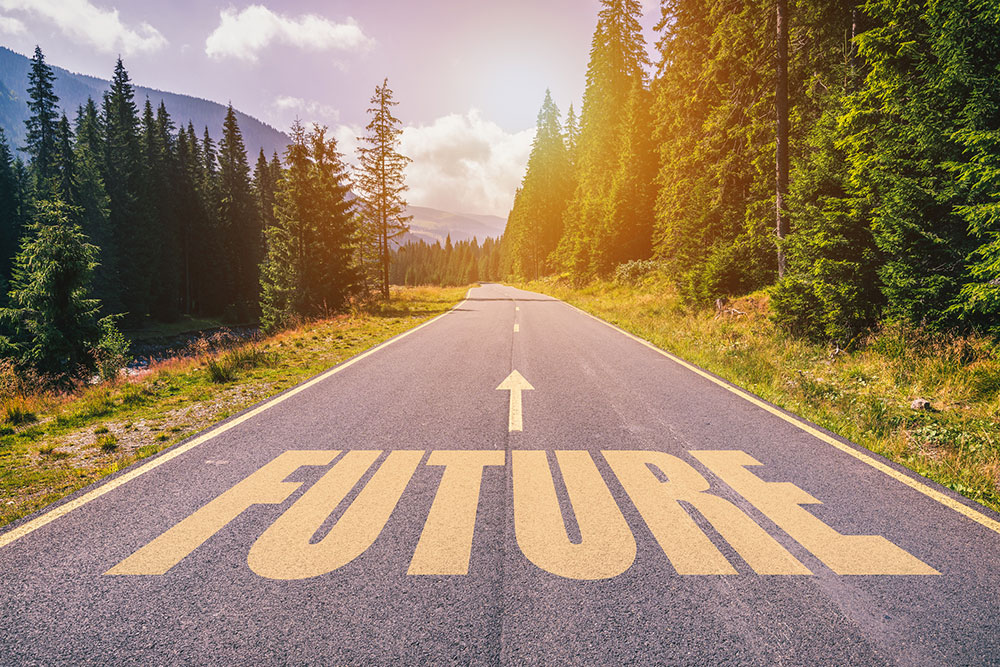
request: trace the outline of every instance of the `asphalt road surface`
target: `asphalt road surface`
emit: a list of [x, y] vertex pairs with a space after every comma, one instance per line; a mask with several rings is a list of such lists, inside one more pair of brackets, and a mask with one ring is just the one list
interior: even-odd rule
[[553, 298], [487, 284], [449, 313], [23, 522], [0, 534], [0, 664], [373, 664], [402, 663], [551, 664], [1000, 664], [1000, 516], [811, 426]]

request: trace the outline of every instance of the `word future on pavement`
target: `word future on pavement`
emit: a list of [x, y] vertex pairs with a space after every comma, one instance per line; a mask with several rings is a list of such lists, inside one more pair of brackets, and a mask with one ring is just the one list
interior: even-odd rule
[[558, 664], [989, 664], [1000, 655], [1000, 522], [997, 515], [552, 298], [486, 284], [449, 312], [0, 533], [0, 664], [170, 663], [385, 664], [416, 663]]
[[[163, 575], [238, 516], [256, 505], [283, 504], [302, 484], [284, 481], [302, 466], [332, 466], [262, 533], [249, 551], [248, 564], [257, 575], [275, 579], [303, 579], [332, 573], [361, 555], [381, 533], [426, 452], [415, 450], [390, 451], [372, 476], [321, 540], [312, 540], [383, 452], [379, 451], [287, 451], [106, 572], [117, 575]], [[709, 483], [698, 471], [679, 458], [662, 452], [613, 450], [601, 452], [677, 573], [687, 575], [738, 574], [733, 566], [698, 526], [686, 508], [697, 509], [757, 574], [806, 575], [813, 573], [737, 506], [709, 491]], [[546, 451], [512, 451], [513, 518], [517, 543], [526, 558], [547, 572], [572, 579], [602, 579], [620, 575], [632, 565], [636, 554], [636, 540], [588, 451], [558, 451], [554, 453], [582, 539], [577, 543], [569, 541]], [[763, 481], [746, 468], [761, 464], [742, 451], [695, 451], [693, 456], [838, 575], [926, 575], [939, 573], [881, 536], [842, 536], [800, 506], [821, 502], [792, 484]], [[409, 575], [467, 575], [484, 467], [506, 465], [504, 451], [440, 450], [431, 452], [425, 464], [445, 469], [408, 570]]]

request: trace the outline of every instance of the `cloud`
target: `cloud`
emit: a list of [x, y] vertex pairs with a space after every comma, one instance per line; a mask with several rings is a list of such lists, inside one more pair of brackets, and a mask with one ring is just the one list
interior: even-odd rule
[[490, 214], [506, 217], [512, 205], [514, 194], [523, 177], [534, 134], [534, 128], [515, 133], [507, 132], [496, 124], [483, 118], [478, 110], [473, 109], [467, 113], [444, 116], [427, 125], [405, 127], [401, 139], [401, 152], [414, 160], [407, 169], [408, 199], [412, 204], [433, 207], [453, 212]]
[[293, 112], [305, 122], [336, 122], [339, 118], [339, 111], [334, 107], [315, 101], [289, 96], [279, 96], [273, 103], [277, 110], [284, 113]]
[[0, 16], [0, 32], [7, 34], [20, 34], [25, 32], [26, 28], [23, 22], [13, 17]]
[[353, 18], [348, 18], [342, 23], [336, 23], [314, 14], [308, 14], [292, 17], [276, 13], [261, 5], [252, 5], [240, 11], [232, 7], [220, 11], [220, 24], [207, 38], [205, 51], [208, 56], [215, 58], [234, 58], [256, 63], [260, 52], [273, 44], [283, 44], [314, 51], [336, 50], [361, 51], [369, 49], [375, 43], [367, 36]]
[[116, 8], [109, 9], [96, 6], [88, 0], [0, 0], [0, 9], [7, 11], [17, 11], [48, 22], [56, 26], [63, 35], [76, 42], [88, 45], [103, 53], [119, 53], [124, 56], [157, 51], [167, 45], [167, 40], [157, 29], [145, 22], [130, 26], [123, 23]]

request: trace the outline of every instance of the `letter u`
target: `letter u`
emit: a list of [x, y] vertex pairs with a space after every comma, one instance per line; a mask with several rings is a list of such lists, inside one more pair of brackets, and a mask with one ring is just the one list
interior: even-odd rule
[[582, 539], [578, 545], [570, 541], [559, 505], [552, 474], [544, 451], [512, 451], [513, 503], [516, 540], [525, 557], [541, 569], [566, 578], [585, 580], [605, 579], [619, 575], [630, 567], [636, 557], [636, 542], [629, 527], [589, 453], [585, 451], [559, 451], [555, 453]]

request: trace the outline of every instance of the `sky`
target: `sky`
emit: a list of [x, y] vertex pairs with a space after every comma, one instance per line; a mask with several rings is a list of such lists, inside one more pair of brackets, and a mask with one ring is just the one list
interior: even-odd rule
[[[403, 123], [402, 152], [413, 160], [407, 172], [409, 203], [460, 213], [491, 214], [506, 217], [525, 169], [537, 113], [548, 87], [563, 113], [572, 102], [579, 111], [590, 44], [600, 0], [309, 0], [218, 3], [204, 0], [0, 0], [0, 44], [29, 56], [38, 43], [50, 64], [108, 79], [120, 54], [135, 84], [227, 103], [286, 132], [295, 118], [330, 126], [349, 161], [366, 122], [369, 103], [375, 87], [387, 77], [399, 103], [395, 113]], [[647, 41], [652, 44], [658, 12], [656, 0], [644, 0]]]

